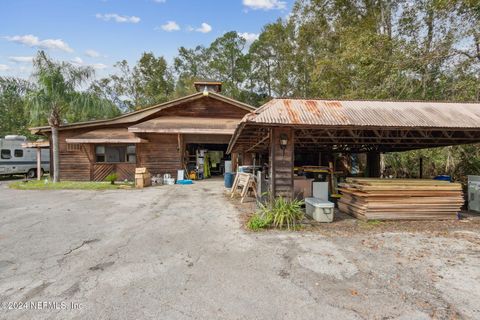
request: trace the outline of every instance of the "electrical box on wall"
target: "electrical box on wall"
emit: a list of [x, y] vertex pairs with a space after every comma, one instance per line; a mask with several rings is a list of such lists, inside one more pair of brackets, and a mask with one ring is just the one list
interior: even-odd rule
[[473, 211], [478, 212], [480, 213], [480, 176], [473, 176], [469, 175], [468, 178], [468, 207], [469, 211]]

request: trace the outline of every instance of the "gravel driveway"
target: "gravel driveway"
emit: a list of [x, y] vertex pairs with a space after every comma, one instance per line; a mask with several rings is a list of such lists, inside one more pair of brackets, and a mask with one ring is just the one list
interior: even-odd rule
[[208, 180], [189, 186], [163, 186], [141, 190], [89, 191], [21, 191], [7, 189], [5, 182], [0, 187], [0, 301], [3, 307], [23, 310], [0, 310], [0, 318], [15, 319], [325, 319], [480, 319], [480, 232], [458, 231], [443, 235], [401, 232], [375, 232], [347, 237], [323, 235], [319, 232], [274, 232], [250, 233], [241, 229], [237, 209], [225, 198], [221, 180]]

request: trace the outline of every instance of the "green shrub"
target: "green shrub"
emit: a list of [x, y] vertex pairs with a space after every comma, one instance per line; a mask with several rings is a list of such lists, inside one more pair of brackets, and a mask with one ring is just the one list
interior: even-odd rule
[[[264, 203], [266, 204], [259, 203], [259, 210], [252, 218], [252, 225], [258, 225], [265, 222], [265, 227], [270, 225], [276, 228], [280, 228], [295, 229], [298, 223], [300, 223], [304, 216], [304, 213], [302, 207], [305, 201], [295, 199], [291, 200], [283, 197], [279, 197]], [[249, 227], [253, 230], [250, 226], [250, 220], [249, 223]], [[258, 219], [253, 217], [258, 216]]]
[[115, 172], [114, 172], [110, 174], [105, 178], [105, 181], [107, 181], [111, 183], [112, 185], [116, 183], [114, 182], [118, 180], [118, 174]]
[[270, 225], [271, 221], [269, 221], [258, 214], [256, 213], [249, 219], [247, 223], [247, 227], [253, 231], [258, 231], [267, 227]]

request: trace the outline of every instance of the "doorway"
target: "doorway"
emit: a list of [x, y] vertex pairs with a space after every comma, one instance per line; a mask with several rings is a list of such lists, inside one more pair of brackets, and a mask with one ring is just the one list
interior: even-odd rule
[[187, 174], [190, 179], [204, 179], [217, 176], [221, 176], [225, 173], [225, 169], [231, 170], [231, 156], [226, 154], [228, 144], [215, 144], [193, 143], [187, 143], [185, 149], [184, 166], [187, 170]]

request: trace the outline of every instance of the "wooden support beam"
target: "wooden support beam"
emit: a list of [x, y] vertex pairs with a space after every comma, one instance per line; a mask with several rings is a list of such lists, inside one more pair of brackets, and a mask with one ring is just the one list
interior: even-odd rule
[[41, 170], [42, 172], [41, 163], [41, 148], [39, 147], [36, 148], [37, 162], [37, 180], [41, 180]]
[[[294, 156], [294, 133], [291, 128], [280, 127], [276, 128], [272, 128], [271, 135], [270, 144], [270, 195], [274, 197], [285, 197], [290, 199], [293, 198], [293, 178]], [[280, 145], [280, 138], [284, 134], [288, 142], [286, 147], [283, 150]]]
[[270, 138], [270, 134], [268, 134], [259, 141], [253, 145], [253, 146], [246, 150], [246, 152], [250, 152], [256, 148], [258, 146], [262, 144], [267, 140]]

